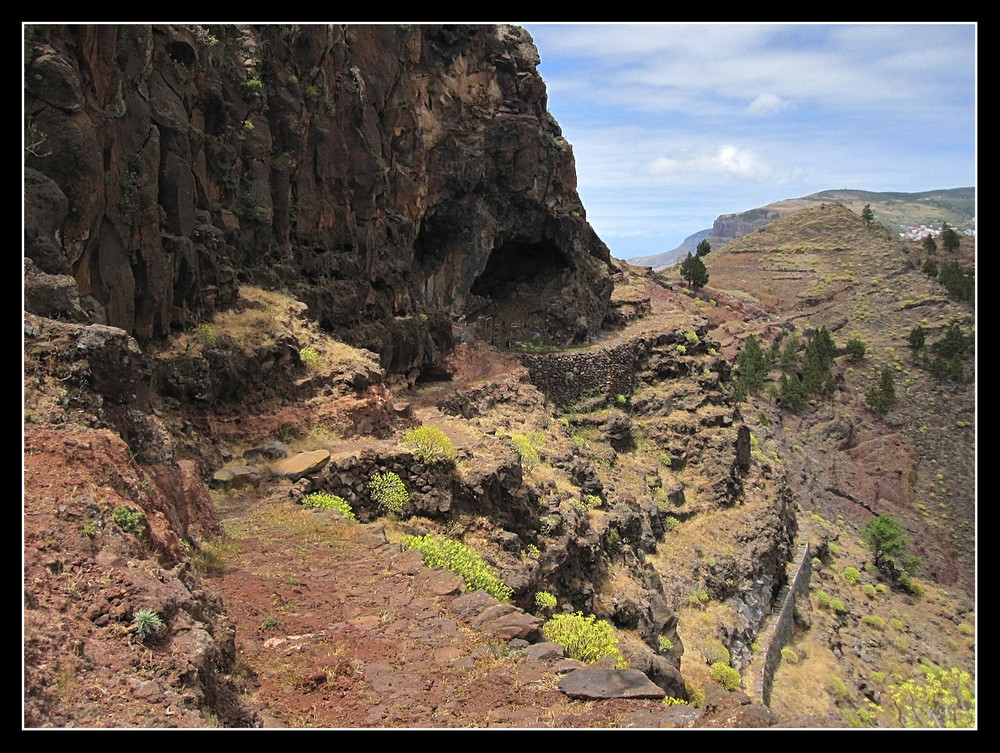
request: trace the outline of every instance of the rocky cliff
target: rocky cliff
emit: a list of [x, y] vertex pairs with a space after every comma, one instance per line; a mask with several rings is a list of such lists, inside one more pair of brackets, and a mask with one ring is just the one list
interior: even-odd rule
[[25, 254], [60, 295], [28, 296], [36, 312], [121, 327], [144, 344], [193, 325], [234, 302], [241, 282], [286, 289], [309, 306], [309, 315], [350, 343], [377, 351], [390, 371], [408, 371], [433, 365], [452, 346], [451, 320], [484, 320], [497, 332], [529, 332], [554, 343], [584, 339], [601, 325], [612, 289], [609, 251], [588, 225], [577, 191], [573, 153], [548, 111], [535, 47], [524, 29], [506, 26], [268, 26], [80, 25], [25, 28]]

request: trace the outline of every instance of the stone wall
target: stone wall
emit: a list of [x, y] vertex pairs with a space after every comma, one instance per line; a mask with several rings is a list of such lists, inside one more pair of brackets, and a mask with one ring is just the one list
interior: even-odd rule
[[677, 358], [676, 345], [683, 345], [686, 355], [705, 354], [718, 344], [706, 338], [707, 327], [703, 322], [693, 330], [689, 339], [688, 333], [679, 331], [664, 332], [654, 335], [645, 335], [614, 344], [582, 351], [544, 352], [521, 352], [517, 357], [528, 370], [531, 383], [540, 389], [548, 399], [560, 406], [570, 405], [587, 397], [604, 397], [613, 400], [619, 395], [630, 395], [644, 378], [667, 378], [683, 373], [690, 365]]
[[809, 585], [811, 577], [811, 550], [807, 542], [800, 544], [795, 557], [789, 565], [789, 575], [787, 583], [780, 591], [770, 618], [766, 627], [757, 639], [761, 649], [758, 665], [755, 661], [754, 695], [765, 705], [769, 705], [774, 674], [781, 660], [781, 649], [791, 641], [794, 633], [795, 603], [796, 598], [808, 598]]
[[520, 354], [519, 358], [529, 371], [531, 383], [538, 387], [550, 400], [559, 405], [568, 405], [586, 396], [614, 396], [619, 394], [630, 395], [635, 388], [640, 364], [648, 355], [646, 344], [643, 340], [632, 340], [617, 346], [585, 352], [550, 354]]

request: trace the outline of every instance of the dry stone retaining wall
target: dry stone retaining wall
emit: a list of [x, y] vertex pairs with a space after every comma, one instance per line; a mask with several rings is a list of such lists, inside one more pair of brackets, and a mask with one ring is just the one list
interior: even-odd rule
[[811, 576], [811, 559], [809, 543], [804, 543], [799, 546], [796, 556], [789, 566], [790, 576], [787, 583], [780, 591], [767, 626], [758, 639], [761, 647], [760, 662], [754, 688], [756, 697], [765, 705], [769, 705], [774, 674], [781, 660], [781, 649], [790, 642], [794, 632], [795, 597], [807, 598]]
[[636, 375], [641, 363], [648, 354], [647, 345], [644, 340], [632, 340], [617, 346], [584, 352], [552, 354], [520, 354], [519, 358], [529, 371], [530, 381], [542, 391], [550, 400], [560, 405], [568, 405], [586, 396], [596, 395], [614, 396], [619, 394], [630, 395], [636, 386]]

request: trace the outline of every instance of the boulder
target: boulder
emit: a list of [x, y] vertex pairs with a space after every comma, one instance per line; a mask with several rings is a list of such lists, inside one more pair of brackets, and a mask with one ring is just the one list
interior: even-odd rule
[[615, 669], [581, 668], [567, 674], [559, 682], [558, 686], [560, 691], [573, 698], [592, 700], [618, 698], [641, 699], [662, 699], [666, 695], [663, 689], [651, 682], [648, 677], [638, 670], [632, 669]]
[[303, 452], [276, 462], [272, 467], [272, 471], [275, 475], [297, 481], [306, 476], [317, 473], [323, 469], [329, 461], [331, 456], [329, 451], [321, 449], [309, 452]]

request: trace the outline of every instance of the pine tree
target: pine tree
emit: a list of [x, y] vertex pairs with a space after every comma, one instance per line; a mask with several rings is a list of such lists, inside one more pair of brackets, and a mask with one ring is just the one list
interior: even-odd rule
[[764, 380], [771, 369], [771, 361], [762, 351], [754, 335], [750, 334], [746, 339], [744, 346], [737, 357], [737, 363], [738, 383], [749, 389], [756, 389], [763, 385]]
[[942, 245], [946, 251], [951, 252], [957, 251], [960, 246], [961, 238], [957, 232], [946, 223], [943, 223], [941, 235], [942, 241]]
[[697, 290], [706, 285], [709, 279], [709, 275], [703, 261], [699, 256], [688, 253], [684, 261], [681, 266], [681, 275], [689, 284], [693, 290]]
[[896, 401], [893, 372], [889, 367], [881, 369], [878, 386], [870, 388], [866, 393], [865, 400], [868, 406], [879, 416], [885, 416], [894, 405]]
[[866, 227], [871, 228], [874, 223], [874, 215], [872, 210], [870, 204], [866, 204], [861, 214], [863, 220]]

